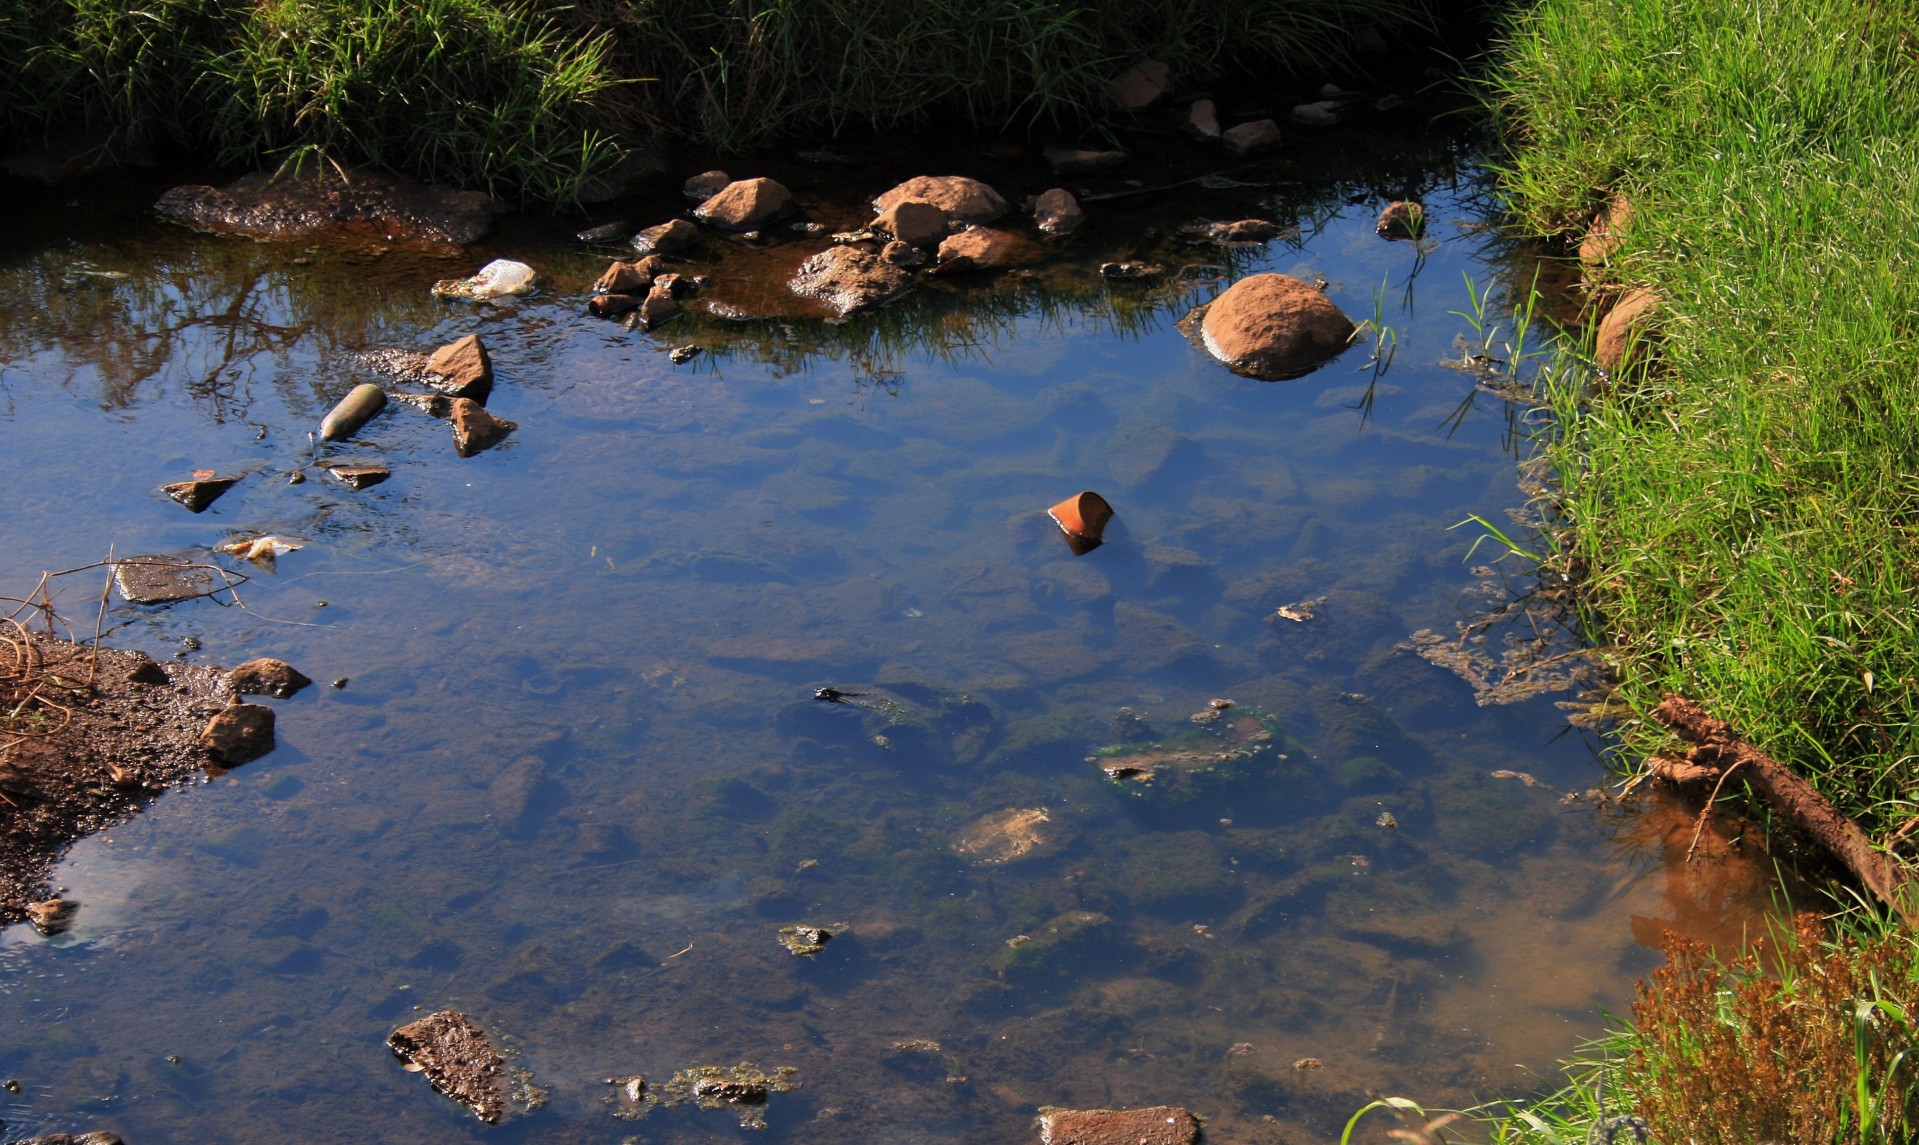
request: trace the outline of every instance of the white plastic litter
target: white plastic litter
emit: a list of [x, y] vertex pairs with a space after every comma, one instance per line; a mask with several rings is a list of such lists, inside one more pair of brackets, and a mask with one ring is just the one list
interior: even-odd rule
[[436, 296], [476, 301], [523, 294], [531, 290], [535, 280], [535, 273], [532, 267], [517, 261], [501, 259], [490, 262], [471, 278], [442, 280], [433, 284], [432, 293]]

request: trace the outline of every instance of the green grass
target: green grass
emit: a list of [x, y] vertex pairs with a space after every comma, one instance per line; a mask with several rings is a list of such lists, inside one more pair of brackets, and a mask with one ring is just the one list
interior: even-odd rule
[[888, 129], [952, 122], [988, 129], [1042, 125], [1098, 126], [1110, 109], [1105, 83], [1140, 57], [1158, 57], [1184, 76], [1247, 74], [1319, 78], [1346, 65], [1356, 29], [1368, 26], [1416, 40], [1431, 31], [1423, 0], [1127, 0], [1081, 5], [1032, 0], [598, 0], [549, 6], [517, 0], [149, 0], [137, 6], [101, 0], [0, 0], [0, 144], [81, 126], [107, 132], [112, 143], [161, 140], [231, 164], [319, 159], [374, 165], [525, 199], [566, 200], [633, 147], [670, 138], [732, 151], [795, 135], [814, 140], [849, 127]]
[[[1613, 281], [1657, 288], [1663, 334], [1656, 365], [1596, 388], [1562, 381], [1547, 388], [1561, 431], [1549, 448], [1573, 567], [1583, 569], [1593, 635], [1619, 668], [1619, 699], [1643, 716], [1667, 690], [1685, 693], [1803, 775], [1881, 839], [1919, 814], [1919, 643], [1914, 634], [1915, 557], [1919, 555], [1919, 372], [1912, 367], [1919, 328], [1919, 238], [1909, 213], [1919, 198], [1919, 93], [1910, 28], [1874, 2], [1769, 0], [1544, 0], [1514, 19], [1492, 94], [1512, 146], [1503, 174], [1515, 213], [1533, 230], [1577, 237], [1595, 205], [1614, 192], [1630, 198], [1637, 217], [1609, 271]], [[1636, 717], [1621, 729], [1630, 758], [1665, 745], [1663, 731]]]

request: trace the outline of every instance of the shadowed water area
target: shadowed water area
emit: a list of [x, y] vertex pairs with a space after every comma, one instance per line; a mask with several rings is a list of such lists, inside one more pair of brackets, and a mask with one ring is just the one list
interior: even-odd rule
[[[619, 250], [574, 242], [577, 220], [509, 219], [483, 244], [440, 250], [364, 242], [273, 244], [199, 236], [149, 217], [154, 187], [35, 192], [0, 250], [0, 449], [10, 508], [0, 526], [0, 586], [23, 593], [42, 572], [135, 553], [189, 554], [249, 575], [232, 606], [110, 607], [111, 643], [218, 664], [278, 655], [322, 683], [278, 704], [278, 750], [76, 846], [55, 877], [82, 906], [67, 934], [0, 933], [0, 1074], [4, 1136], [110, 1127], [131, 1141], [704, 1140], [749, 1135], [732, 1112], [663, 1107], [636, 1121], [609, 1079], [744, 1062], [797, 1069], [798, 1089], [772, 1095], [758, 1140], [1026, 1141], [1038, 1106], [1189, 1105], [1216, 1141], [1322, 1141], [1375, 1092], [1446, 1104], [1524, 1090], [1625, 1003], [1665, 927], [1730, 940], [1759, 919], [1768, 877], [1729, 860], [1667, 872], [1692, 831], [1683, 812], [1578, 797], [1602, 778], [1594, 739], [1568, 730], [1551, 697], [1481, 708], [1470, 685], [1408, 645], [1508, 598], [1464, 519], [1518, 507], [1526, 414], [1450, 367], [1469, 288], [1532, 273], [1486, 226], [1487, 201], [1454, 143], [1352, 136], [1166, 193], [1129, 193], [1218, 169], [1216, 156], [1086, 184], [1090, 225], [1033, 272], [937, 280], [875, 315], [723, 322], [701, 308], [650, 334], [583, 316], [586, 287]], [[307, 432], [354, 383], [381, 380], [355, 354], [387, 345], [425, 350], [472, 332], [484, 338], [499, 374], [489, 408], [520, 425], [505, 446], [460, 459], [443, 423], [398, 404], [325, 457], [388, 465], [392, 480], [356, 493], [315, 469]], [[1362, 344], [1301, 381], [1235, 378], [1173, 327], [1232, 278], [1265, 269], [1317, 281], [1355, 321], [1379, 315], [1397, 339], [1388, 370]], [[468, 1012], [551, 1094], [545, 1108], [488, 1128], [400, 1068], [383, 1043], [395, 1025], [445, 1007]], [[733, 173], [780, 177], [828, 230], [864, 223], [863, 201], [907, 175], [963, 168], [1018, 198], [1053, 184], [1034, 150], [966, 143], [927, 166], [880, 153], [822, 169], [779, 157]], [[771, 230], [763, 248], [709, 237], [695, 259], [713, 300], [780, 293], [762, 277], [825, 241]], [[1220, 746], [1199, 716], [1217, 698], [1250, 757], [1191, 783], [1110, 778], [1101, 761]], [[542, 290], [491, 306], [433, 299], [428, 286], [503, 255], [534, 264]], [[1044, 510], [1086, 488], [1116, 508], [1105, 546], [1075, 557]], [[1257, 216], [1290, 228], [1279, 241], [1229, 250], [1184, 242], [1179, 224]], [[306, 538], [269, 573], [207, 549], [242, 531]], [[157, 492], [199, 468], [248, 476], [200, 516]], [[1411, 194], [1427, 204], [1425, 244], [1376, 238], [1378, 209]], [[90, 631], [97, 572], [63, 582], [61, 612]], [[681, 211], [676, 178], [625, 215], [638, 229]], [[1164, 276], [1106, 283], [1092, 268], [1120, 257], [1159, 262]], [[779, 929], [806, 923], [835, 933], [813, 958], [788, 953]]]

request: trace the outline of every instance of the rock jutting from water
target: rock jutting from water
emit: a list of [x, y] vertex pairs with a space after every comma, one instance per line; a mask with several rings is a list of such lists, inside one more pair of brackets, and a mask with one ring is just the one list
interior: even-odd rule
[[1416, 240], [1423, 236], [1425, 229], [1425, 214], [1422, 205], [1418, 202], [1402, 200], [1390, 203], [1382, 211], [1375, 225], [1375, 231], [1380, 237], [1392, 240]]
[[427, 383], [439, 391], [453, 397], [470, 399], [483, 405], [490, 395], [494, 378], [493, 367], [485, 345], [477, 335], [467, 335], [435, 350], [423, 365]]
[[517, 423], [495, 416], [476, 401], [462, 397], [453, 399], [450, 418], [457, 455], [468, 458], [487, 449], [503, 440], [518, 427]]
[[875, 307], [906, 293], [913, 286], [913, 279], [904, 269], [868, 251], [849, 246], [835, 246], [808, 257], [800, 266], [788, 284], [795, 294], [819, 300], [840, 316]]
[[1069, 234], [1084, 222], [1085, 216], [1076, 199], [1068, 190], [1056, 187], [1043, 192], [1035, 202], [1034, 213], [1035, 224], [1038, 229], [1048, 234], [1062, 235]]
[[234, 767], [271, 752], [275, 745], [274, 727], [275, 715], [274, 710], [263, 705], [238, 702], [236, 701], [213, 715], [201, 733], [199, 741], [213, 763], [221, 767]]
[[423, 1072], [435, 1091], [472, 1110], [481, 1122], [497, 1123], [508, 1111], [509, 1077], [504, 1060], [494, 1048], [482, 1029], [463, 1013], [449, 1010], [437, 1012], [396, 1029], [387, 1037], [387, 1045], [409, 1071]]
[[636, 253], [643, 256], [657, 254], [673, 254], [690, 247], [699, 237], [698, 227], [686, 219], [675, 219], [666, 223], [645, 229], [631, 236], [628, 243]]
[[1356, 331], [1351, 321], [1319, 291], [1297, 279], [1282, 274], [1264, 273], [1245, 277], [1187, 318], [1186, 325], [1197, 321], [1204, 348], [1234, 373], [1264, 380], [1283, 380], [1304, 376], [1345, 350]]
[[949, 223], [980, 225], [994, 221], [1005, 213], [1008, 207], [1005, 199], [990, 186], [978, 180], [961, 176], [920, 176], [908, 180], [881, 194], [874, 202], [875, 209], [883, 214], [898, 203], [907, 200], [918, 200], [932, 205], [944, 213]]
[[739, 232], [756, 230], [778, 218], [788, 210], [793, 197], [786, 187], [772, 179], [762, 177], [733, 182], [695, 208], [693, 215], [702, 222], [718, 229]]
[[780, 945], [796, 956], [809, 957], [816, 956], [835, 935], [834, 931], [818, 926], [801, 924], [781, 927], [778, 932], [778, 940]]
[[230, 671], [224, 681], [228, 689], [238, 695], [267, 695], [284, 700], [312, 683], [310, 679], [283, 661], [268, 656], [243, 662]]
[[322, 441], [342, 440], [353, 436], [370, 420], [384, 409], [387, 399], [383, 389], [374, 383], [363, 383], [354, 387], [323, 419], [320, 426], [320, 437]]
[[161, 217], [205, 231], [274, 240], [299, 239], [334, 229], [349, 233], [356, 227], [378, 226], [381, 240], [408, 239], [465, 244], [482, 238], [504, 205], [484, 194], [415, 184], [368, 170], [353, 170], [350, 177], [323, 168], [317, 175], [281, 176], [263, 173], [250, 174], [222, 188], [189, 184], [166, 191], [154, 206]]
[[197, 476], [192, 480], [165, 485], [162, 490], [167, 496], [196, 514], [203, 511], [242, 478], [238, 477]]
[[1082, 1110], [1046, 1109], [1039, 1116], [1040, 1145], [1196, 1145], [1200, 1135], [1200, 1123], [1191, 1111], [1180, 1107], [1159, 1106], [1127, 1110]]

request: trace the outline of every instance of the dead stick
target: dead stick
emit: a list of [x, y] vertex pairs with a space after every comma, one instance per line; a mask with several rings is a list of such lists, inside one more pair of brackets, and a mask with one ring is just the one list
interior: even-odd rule
[[1708, 715], [1698, 704], [1670, 693], [1652, 715], [1693, 746], [1688, 761], [1698, 765], [1722, 767], [1729, 771], [1741, 764], [1747, 765], [1744, 781], [1837, 858], [1872, 894], [1892, 909], [1909, 926], [1919, 922], [1909, 906], [1919, 895], [1910, 871], [1876, 848], [1860, 827], [1785, 766], [1738, 737], [1727, 724]]
[[1684, 861], [1689, 864], [1692, 860], [1707, 821], [1726, 780], [1746, 760], [1740, 760], [1721, 772], [1711, 794], [1697, 817], [1695, 828]]

